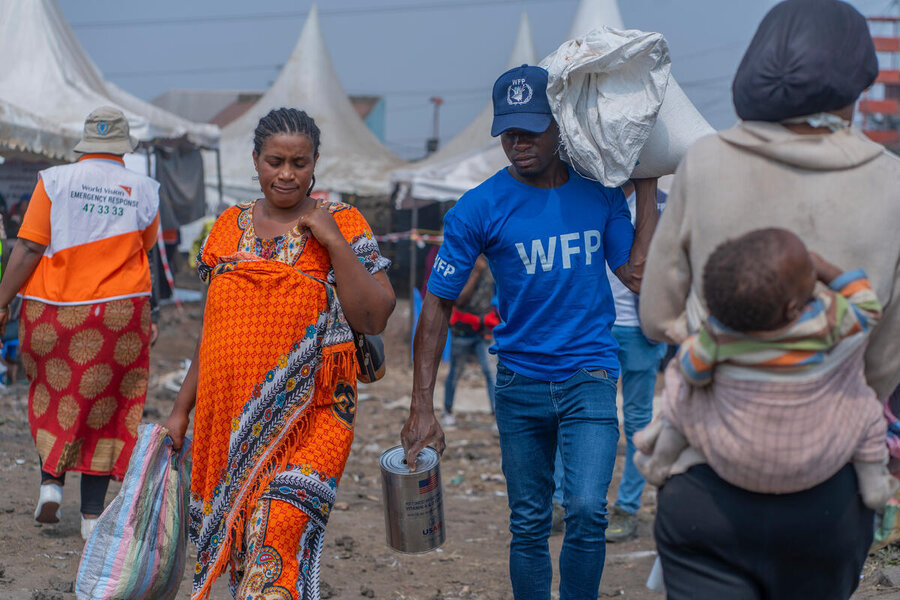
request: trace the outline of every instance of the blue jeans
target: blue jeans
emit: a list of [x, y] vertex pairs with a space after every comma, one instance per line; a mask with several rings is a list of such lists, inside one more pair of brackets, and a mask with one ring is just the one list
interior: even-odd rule
[[452, 413], [456, 385], [461, 375], [466, 361], [469, 355], [474, 354], [477, 358], [485, 377], [492, 414], [495, 410], [495, 386], [494, 375], [488, 361], [488, 341], [480, 335], [471, 335], [471, 336], [451, 334], [450, 368], [445, 381], [444, 410], [448, 413]]
[[[611, 331], [620, 347], [618, 354], [623, 388], [623, 411], [626, 442], [626, 457], [624, 471], [618, 490], [618, 497], [615, 504], [628, 513], [635, 514], [640, 507], [641, 495], [646, 481], [633, 464], [634, 449], [633, 434], [645, 427], [652, 420], [652, 406], [659, 364], [666, 351], [666, 345], [649, 343], [639, 327], [623, 326], [614, 326]], [[563, 490], [563, 469], [561, 455], [557, 453], [555, 469], [553, 501], [565, 506]]]
[[564, 475], [564, 469], [562, 461], [562, 456], [559, 448], [557, 448], [554, 466], [554, 492], [552, 496], [552, 500], [561, 506], [565, 506], [564, 493], [563, 495]]
[[500, 363], [498, 367], [496, 391], [496, 416], [500, 437], [502, 468], [507, 484], [512, 539], [508, 564], [515, 600], [549, 600], [552, 571], [548, 542], [552, 523], [552, 505], [554, 460], [558, 446], [563, 456], [566, 505], [566, 531], [560, 556], [560, 600], [596, 600], [605, 558], [606, 498], [615, 460], [618, 437], [615, 379], [595, 376], [582, 369], [563, 382], [540, 381], [515, 373]]
[[653, 399], [659, 364], [667, 347], [663, 344], [650, 344], [638, 326], [613, 326], [612, 333], [620, 347], [618, 355], [622, 380], [624, 431], [626, 440], [626, 450], [624, 471], [619, 485], [616, 506], [629, 513], [635, 514], [640, 507], [642, 492], [645, 484], [645, 480], [633, 463], [635, 448], [633, 441], [634, 433], [647, 426], [652, 418]]

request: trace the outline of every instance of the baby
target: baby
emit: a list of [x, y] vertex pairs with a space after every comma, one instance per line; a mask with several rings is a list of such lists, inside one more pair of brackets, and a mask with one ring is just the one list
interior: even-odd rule
[[881, 317], [881, 307], [863, 271], [844, 272], [807, 249], [799, 238], [789, 231], [774, 228], [753, 231], [719, 246], [710, 256], [703, 272], [703, 292], [711, 315], [698, 333], [683, 342], [676, 360], [667, 369], [661, 416], [635, 436], [635, 464], [652, 484], [662, 485], [667, 478], [699, 462], [707, 462], [722, 479], [749, 491], [774, 494], [798, 492], [824, 482], [850, 461], [855, 467], [864, 504], [880, 509], [900, 484], [887, 472], [886, 426], [879, 401], [864, 380], [863, 363], [866, 335]]

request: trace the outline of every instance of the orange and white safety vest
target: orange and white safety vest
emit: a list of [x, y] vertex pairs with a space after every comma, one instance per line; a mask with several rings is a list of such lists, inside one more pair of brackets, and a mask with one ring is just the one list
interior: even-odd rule
[[159, 184], [153, 179], [126, 169], [120, 156], [105, 154], [87, 154], [76, 163], [42, 170], [18, 236], [47, 247], [37, 269], [21, 291], [23, 297], [59, 305], [88, 304], [151, 294], [151, 281], [146, 251], [156, 243], [159, 222]]

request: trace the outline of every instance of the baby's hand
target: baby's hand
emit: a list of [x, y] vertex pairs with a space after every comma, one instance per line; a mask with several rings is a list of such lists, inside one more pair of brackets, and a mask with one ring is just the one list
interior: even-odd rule
[[826, 284], [830, 284], [835, 279], [842, 274], [843, 271], [839, 268], [826, 260], [819, 254], [811, 251], [809, 255], [818, 280]]

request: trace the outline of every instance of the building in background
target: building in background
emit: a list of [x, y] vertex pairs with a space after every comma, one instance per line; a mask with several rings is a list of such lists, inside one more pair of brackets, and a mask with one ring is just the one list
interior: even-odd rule
[[858, 104], [858, 120], [864, 133], [874, 141], [883, 144], [894, 153], [900, 150], [900, 6], [895, 2], [893, 6], [893, 15], [868, 17], [870, 28], [878, 57], [880, 69], [879, 74], [874, 85], [864, 93]]

